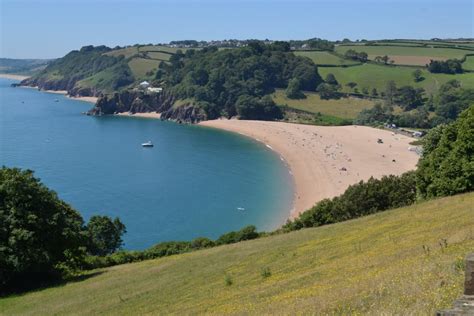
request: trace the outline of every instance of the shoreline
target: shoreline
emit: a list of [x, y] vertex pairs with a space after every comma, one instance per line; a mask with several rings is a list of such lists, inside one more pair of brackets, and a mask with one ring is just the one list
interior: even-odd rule
[[136, 113], [125, 112], [121, 112], [121, 113], [112, 114], [115, 116], [126, 117], [148, 118], [151, 119], [160, 119], [161, 117], [161, 113], [155, 112]]
[[42, 90], [35, 86], [36, 87], [30, 86], [18, 86], [21, 88], [37, 89], [39, 92], [43, 92], [48, 93], [61, 95], [67, 98], [74, 100], [86, 102], [95, 104], [97, 102], [98, 98], [99, 97], [84, 96], [78, 97], [74, 96], [70, 96], [66, 90]]
[[0, 73], [0, 78], [10, 79], [15, 80], [21, 80], [19, 81], [29, 78], [29, 76], [13, 74], [8, 74]]
[[[294, 182], [294, 196], [289, 218], [293, 219], [323, 199], [337, 196], [343, 193], [348, 186], [373, 177], [378, 178], [389, 174], [399, 175], [407, 171], [415, 169], [419, 157], [416, 153], [408, 149], [413, 138], [383, 130], [362, 126], [317, 126], [278, 122], [233, 120], [220, 119], [216, 120], [200, 122], [199, 125], [234, 132], [254, 139], [262, 143], [268, 148], [276, 152], [287, 166]], [[379, 138], [383, 140], [382, 145], [377, 142]]]

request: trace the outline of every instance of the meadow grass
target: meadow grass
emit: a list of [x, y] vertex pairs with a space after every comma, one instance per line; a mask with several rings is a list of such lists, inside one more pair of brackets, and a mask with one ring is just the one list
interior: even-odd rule
[[130, 60], [128, 64], [135, 78], [140, 79], [148, 78], [147, 73], [148, 72], [157, 69], [161, 61], [152, 59], [138, 58], [132, 58], [134, 59]]
[[346, 119], [354, 119], [364, 109], [371, 108], [375, 103], [367, 99], [352, 98], [345, 98], [329, 100], [322, 100], [317, 93], [305, 92], [306, 98], [304, 99], [290, 99], [286, 97], [284, 90], [278, 90], [271, 95], [276, 104], [281, 105], [286, 105], [292, 108], [313, 113], [319, 113]]
[[464, 87], [470, 87], [474, 86], [474, 73], [466, 73], [453, 75], [447, 74], [434, 74], [429, 72], [425, 69], [422, 69], [422, 75], [425, 79], [419, 82], [415, 82], [412, 75], [416, 67], [392, 66], [385, 66], [373, 64], [363, 64], [363, 65], [344, 68], [340, 67], [318, 67], [318, 72], [323, 78], [329, 73], [333, 73], [341, 85], [344, 92], [351, 92], [352, 90], [345, 85], [349, 82], [355, 82], [359, 91], [365, 87], [369, 89], [376, 88], [380, 92], [384, 90], [388, 81], [392, 80], [399, 86], [407, 85], [424, 88], [430, 94], [435, 93], [443, 83], [453, 79], [459, 80]]
[[172, 55], [173, 54], [168, 53], [152, 51], [148, 52], [147, 51], [147, 56], [153, 59], [155, 59], [165, 61], [169, 61], [169, 60]]
[[126, 58], [130, 57], [139, 53], [139, 48], [134, 46], [129, 47], [125, 48], [110, 51], [104, 54], [105, 55], [113, 56], [117, 57], [119, 56], [123, 56]]
[[448, 59], [451, 58], [455, 58], [459, 59], [463, 58], [466, 53], [470, 51], [448, 48], [417, 47], [411, 46], [395, 46], [391, 45], [383, 46], [366, 46], [355, 45], [351, 46], [337, 46], [335, 51], [343, 55], [347, 50], [352, 49], [356, 51], [364, 51], [369, 55], [378, 56], [389, 55], [406, 56], [423, 56], [444, 58]]
[[294, 51], [295, 55], [300, 56], [308, 57], [317, 65], [353, 65], [359, 63], [352, 60], [342, 58], [338, 56], [325, 51]]
[[299, 314], [412, 315], [432, 315], [436, 310], [449, 307], [462, 292], [464, 278], [462, 268], [462, 258], [474, 249], [474, 193], [425, 202], [341, 223], [253, 240], [190, 253], [92, 271], [83, 280], [20, 295], [0, 299], [0, 313], [6, 315], [99, 314], [116, 315], [139, 314]]
[[462, 65], [463, 69], [467, 70], [474, 71], [474, 56], [467, 56], [465, 61], [464, 61]]

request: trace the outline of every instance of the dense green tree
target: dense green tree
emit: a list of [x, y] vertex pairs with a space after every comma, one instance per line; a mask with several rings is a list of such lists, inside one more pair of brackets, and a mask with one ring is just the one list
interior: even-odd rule
[[416, 89], [410, 86], [403, 86], [397, 90], [396, 97], [396, 102], [406, 111], [416, 108], [419, 106], [423, 105], [423, 97], [424, 89], [420, 88]]
[[413, 71], [412, 75], [414, 79], [415, 82], [419, 82], [423, 80], [424, 79], [422, 75], [422, 71], [419, 69], [415, 69], [417, 70]]
[[79, 213], [58, 198], [55, 192], [48, 189], [34, 176], [32, 171], [7, 168], [3, 166], [0, 170], [0, 291], [13, 287], [25, 287], [32, 286], [36, 283], [58, 278], [60, 274], [59, 265], [64, 263], [73, 261], [82, 256], [86, 238], [83, 229], [83, 221]]
[[344, 55], [346, 58], [362, 62], [367, 62], [368, 58], [368, 54], [365, 52], [358, 52], [352, 49], [350, 49], [346, 51]]
[[302, 91], [301, 90], [301, 83], [300, 79], [296, 78], [292, 78], [289, 82], [287, 89], [285, 91], [287, 97], [291, 99], [302, 99], [306, 97]]
[[[197, 105], [204, 109], [209, 119], [215, 118], [222, 115], [231, 116], [237, 113], [243, 118], [256, 119], [269, 119], [281, 117], [281, 113], [276, 107], [265, 104], [266, 111], [263, 116], [257, 100], [273, 92], [275, 88], [288, 88], [290, 81], [299, 82], [300, 90], [314, 91], [316, 87], [322, 80], [317, 71], [316, 65], [308, 58], [297, 56], [290, 52], [288, 43], [278, 42], [268, 45], [258, 41], [249, 41], [247, 47], [218, 51], [217, 49], [207, 48], [197, 51], [191, 56], [174, 57], [173, 68], [165, 68], [167, 72], [163, 79], [168, 86], [169, 90], [179, 98], [190, 98], [195, 100]], [[246, 107], [242, 100], [238, 102], [240, 96], [254, 102]], [[267, 116], [273, 113], [277, 115], [274, 117]], [[260, 118], [251, 116], [255, 114]]]
[[423, 155], [418, 164], [417, 177], [417, 192], [421, 198], [428, 198], [440, 196], [452, 195], [474, 190], [474, 105], [472, 105], [459, 116], [458, 120], [448, 125], [442, 125], [430, 131], [427, 136], [423, 139]]
[[86, 228], [89, 240], [88, 252], [94, 255], [98, 255], [102, 256], [113, 253], [122, 246], [123, 242], [121, 237], [126, 232], [126, 228], [119, 218], [115, 218], [114, 220], [107, 216], [92, 216], [89, 221]]
[[326, 83], [322, 83], [318, 86], [317, 90], [319, 93], [321, 99], [336, 99], [341, 97], [340, 93], [339, 92], [340, 86]]
[[392, 80], [391, 80], [386, 83], [384, 94], [385, 101], [388, 106], [393, 106], [398, 92], [395, 82]]
[[375, 98], [376, 97], [378, 96], [378, 93], [376, 88], [373, 88], [371, 92], [371, 96]]
[[351, 89], [354, 89], [357, 85], [357, 83], [353, 82], [349, 82], [345, 85]]
[[452, 74], [461, 73], [463, 72], [462, 63], [460, 60], [453, 59], [449, 59], [445, 61], [431, 60], [430, 62], [427, 66], [428, 71], [432, 72], [433, 73], [441, 73]]
[[333, 75], [335, 74], [330, 73], [326, 75], [325, 82], [332, 85], [337, 85], [339, 84], [335, 76]]

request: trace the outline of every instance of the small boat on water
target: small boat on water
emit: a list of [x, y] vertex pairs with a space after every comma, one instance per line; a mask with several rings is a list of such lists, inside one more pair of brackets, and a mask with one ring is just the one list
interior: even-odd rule
[[245, 208], [241, 207], [237, 207], [237, 210], [241, 211], [245, 211]]
[[154, 146], [152, 142], [150, 141], [140, 144], [143, 146], [141, 147], [153, 147]]

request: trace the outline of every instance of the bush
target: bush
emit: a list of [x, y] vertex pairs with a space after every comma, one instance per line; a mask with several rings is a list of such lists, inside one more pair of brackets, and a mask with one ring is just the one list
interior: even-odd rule
[[296, 219], [293, 222], [289, 221], [282, 229], [288, 231], [300, 229], [304, 227], [314, 227], [343, 221], [371, 214], [393, 208], [405, 206], [414, 203], [416, 196], [415, 176], [414, 172], [408, 172], [400, 176], [384, 176], [380, 180], [371, 178], [366, 182], [361, 181], [357, 184], [351, 186], [341, 195], [332, 199], [326, 199], [319, 202], [312, 208], [304, 212]]
[[474, 189], [474, 105], [472, 105], [462, 113], [457, 121], [448, 125], [441, 125], [429, 132], [427, 136], [423, 139], [423, 155], [418, 164], [417, 177], [417, 189], [418, 193], [421, 198], [428, 198], [451, 195], [471, 191]]

